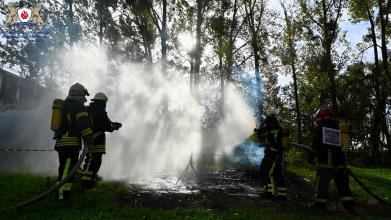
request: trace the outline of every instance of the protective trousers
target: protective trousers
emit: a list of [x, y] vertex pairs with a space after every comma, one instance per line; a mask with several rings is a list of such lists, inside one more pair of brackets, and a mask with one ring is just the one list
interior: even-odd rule
[[287, 194], [287, 190], [283, 172], [283, 155], [275, 151], [270, 151], [266, 150], [264, 157], [261, 163], [261, 175], [263, 183], [265, 184], [266, 192], [268, 194], [283, 198], [286, 198]]
[[[78, 147], [74, 146], [76, 147], [67, 147], [70, 149], [63, 149], [57, 150], [59, 158], [59, 163], [57, 183], [64, 179], [75, 165], [77, 162], [79, 158], [79, 152]], [[66, 182], [63, 186], [58, 189], [58, 199], [60, 200], [67, 199], [70, 197], [70, 193], [72, 188], [72, 184], [74, 180], [73, 176], [71, 179]]]
[[88, 153], [86, 157], [85, 163], [83, 167], [82, 176], [82, 185], [84, 189], [91, 189], [95, 184], [96, 178], [102, 162], [102, 157], [103, 153]]
[[353, 199], [351, 191], [349, 187], [349, 177], [346, 168], [330, 168], [318, 167], [317, 176], [317, 202], [324, 205], [326, 208], [328, 194], [328, 190], [330, 181], [334, 178], [335, 184], [337, 188], [341, 198], [341, 200], [345, 208], [349, 210], [353, 207]]

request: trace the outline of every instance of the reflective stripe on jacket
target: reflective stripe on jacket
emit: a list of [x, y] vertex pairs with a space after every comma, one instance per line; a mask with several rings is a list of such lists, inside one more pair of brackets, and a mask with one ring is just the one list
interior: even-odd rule
[[265, 139], [264, 144], [265, 142], [265, 150], [268, 151], [275, 151], [280, 153], [283, 151], [282, 144], [282, 129], [277, 120], [275, 117], [271, 117], [273, 118], [266, 118], [264, 122], [258, 130], [257, 134], [258, 134], [259, 139]]
[[88, 108], [91, 123], [93, 131], [96, 132], [100, 131], [104, 133], [103, 134], [96, 138], [94, 141], [93, 145], [89, 148], [89, 152], [92, 153], [105, 153], [106, 151], [106, 137], [104, 132], [111, 132], [113, 131], [112, 124], [111, 120], [109, 118], [105, 109], [106, 107], [106, 102], [104, 101], [98, 100], [94, 100], [90, 105]]
[[63, 118], [63, 122], [60, 128], [60, 132], [62, 133], [61, 137], [56, 140], [56, 144], [55, 149], [70, 147], [76, 147], [81, 149], [82, 138], [86, 138], [92, 134], [92, 130], [90, 125], [88, 112], [86, 108], [82, 102], [73, 100], [66, 99], [64, 102]]

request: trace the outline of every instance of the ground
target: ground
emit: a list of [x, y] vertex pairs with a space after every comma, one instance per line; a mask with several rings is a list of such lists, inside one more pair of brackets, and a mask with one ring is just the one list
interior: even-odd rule
[[[52, 196], [37, 204], [22, 210], [3, 210], [0, 219], [46, 219], [50, 218], [63, 219], [198, 219], [389, 219], [391, 209], [366, 196], [352, 185], [355, 192], [357, 206], [355, 215], [346, 212], [338, 200], [333, 186], [330, 187], [330, 199], [328, 211], [324, 213], [314, 212], [307, 206], [313, 201], [314, 189], [312, 185], [313, 170], [301, 168], [295, 168], [288, 172], [289, 201], [266, 200], [259, 197], [261, 190], [257, 168], [251, 168], [243, 170], [230, 170], [206, 172], [197, 177], [192, 169], [187, 171], [176, 184], [178, 177], [166, 175], [160, 175], [150, 180], [135, 182], [131, 184], [121, 181], [109, 182], [101, 181], [94, 191], [83, 194], [78, 186], [74, 190], [73, 198], [69, 201], [59, 202]], [[1, 173], [0, 190], [4, 193], [0, 200], [1, 204], [0, 208], [10, 206], [31, 197], [44, 190], [54, 182], [54, 177], [47, 177], [28, 174]], [[382, 184], [390, 183], [391, 170], [387, 170]], [[379, 187], [378, 192], [383, 196], [388, 193]], [[362, 170], [363, 175], [365, 176], [368, 170]], [[366, 182], [373, 180], [365, 177]], [[376, 178], [380, 178], [378, 174]]]
[[[189, 186], [182, 192], [174, 192], [168, 188], [163, 188], [159, 190], [132, 189], [127, 193], [121, 194], [116, 197], [114, 201], [120, 205], [126, 205], [132, 208], [172, 209], [182, 208], [201, 208], [212, 209], [220, 211], [226, 211], [235, 208], [251, 208], [258, 209], [267, 207], [288, 213], [297, 210], [305, 210], [311, 212], [309, 206], [314, 200], [315, 189], [311, 182], [303, 177], [292, 172], [288, 172], [288, 186], [289, 192], [288, 197], [288, 201], [262, 199], [259, 195], [262, 191], [260, 181], [255, 174], [258, 170], [250, 170], [244, 172], [240, 172], [232, 170], [226, 170], [222, 172], [213, 172], [201, 175], [200, 176], [201, 181], [193, 174], [190, 180], [183, 181]], [[358, 215], [370, 212], [376, 209], [377, 216], [385, 218], [391, 214], [391, 210], [384, 206], [378, 203], [371, 205], [368, 204], [366, 199], [356, 200], [357, 205], [356, 214]], [[337, 213], [342, 216], [355, 216], [346, 212], [339, 201], [337, 193], [330, 190], [331, 200], [327, 211]], [[165, 182], [170, 182], [166, 179]]]

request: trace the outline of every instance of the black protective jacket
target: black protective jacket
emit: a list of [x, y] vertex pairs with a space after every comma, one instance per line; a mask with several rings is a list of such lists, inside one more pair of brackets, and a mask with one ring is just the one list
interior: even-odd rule
[[93, 132], [103, 132], [103, 134], [96, 138], [92, 147], [90, 147], [89, 152], [96, 152], [105, 153], [106, 138], [104, 132], [112, 132], [113, 130], [112, 123], [107, 114], [106, 109], [105, 111], [106, 105], [107, 104], [103, 101], [96, 100], [89, 104], [88, 110], [90, 115], [90, 119]]
[[340, 146], [336, 146], [323, 143], [323, 127], [335, 129], [339, 129], [337, 122], [330, 119], [328, 119], [319, 122], [316, 127], [314, 131], [313, 141], [311, 146], [317, 153], [318, 160], [318, 164], [320, 167], [333, 168], [337, 168], [342, 167], [346, 164], [345, 159], [345, 155]]
[[275, 117], [267, 117], [259, 129], [256, 130], [259, 138], [261, 141], [263, 138], [263, 141], [265, 145], [265, 151], [275, 151], [279, 153], [283, 153], [282, 140], [282, 129], [277, 120]]
[[59, 130], [60, 131], [55, 134], [56, 142], [55, 150], [66, 149], [81, 149], [81, 139], [83, 138], [85, 142], [92, 135], [92, 131], [90, 126], [88, 112], [82, 101], [76, 99], [68, 96], [64, 102], [64, 106], [62, 116], [62, 123]]

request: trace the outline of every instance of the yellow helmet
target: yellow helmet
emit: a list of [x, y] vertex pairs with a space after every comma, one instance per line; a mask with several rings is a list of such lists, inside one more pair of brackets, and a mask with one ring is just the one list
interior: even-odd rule
[[102, 92], [98, 92], [94, 97], [92, 100], [101, 100], [106, 102], [108, 101], [108, 97]]
[[89, 96], [88, 90], [82, 85], [78, 83], [73, 84], [71, 87], [70, 87], [68, 95], [71, 96]]

